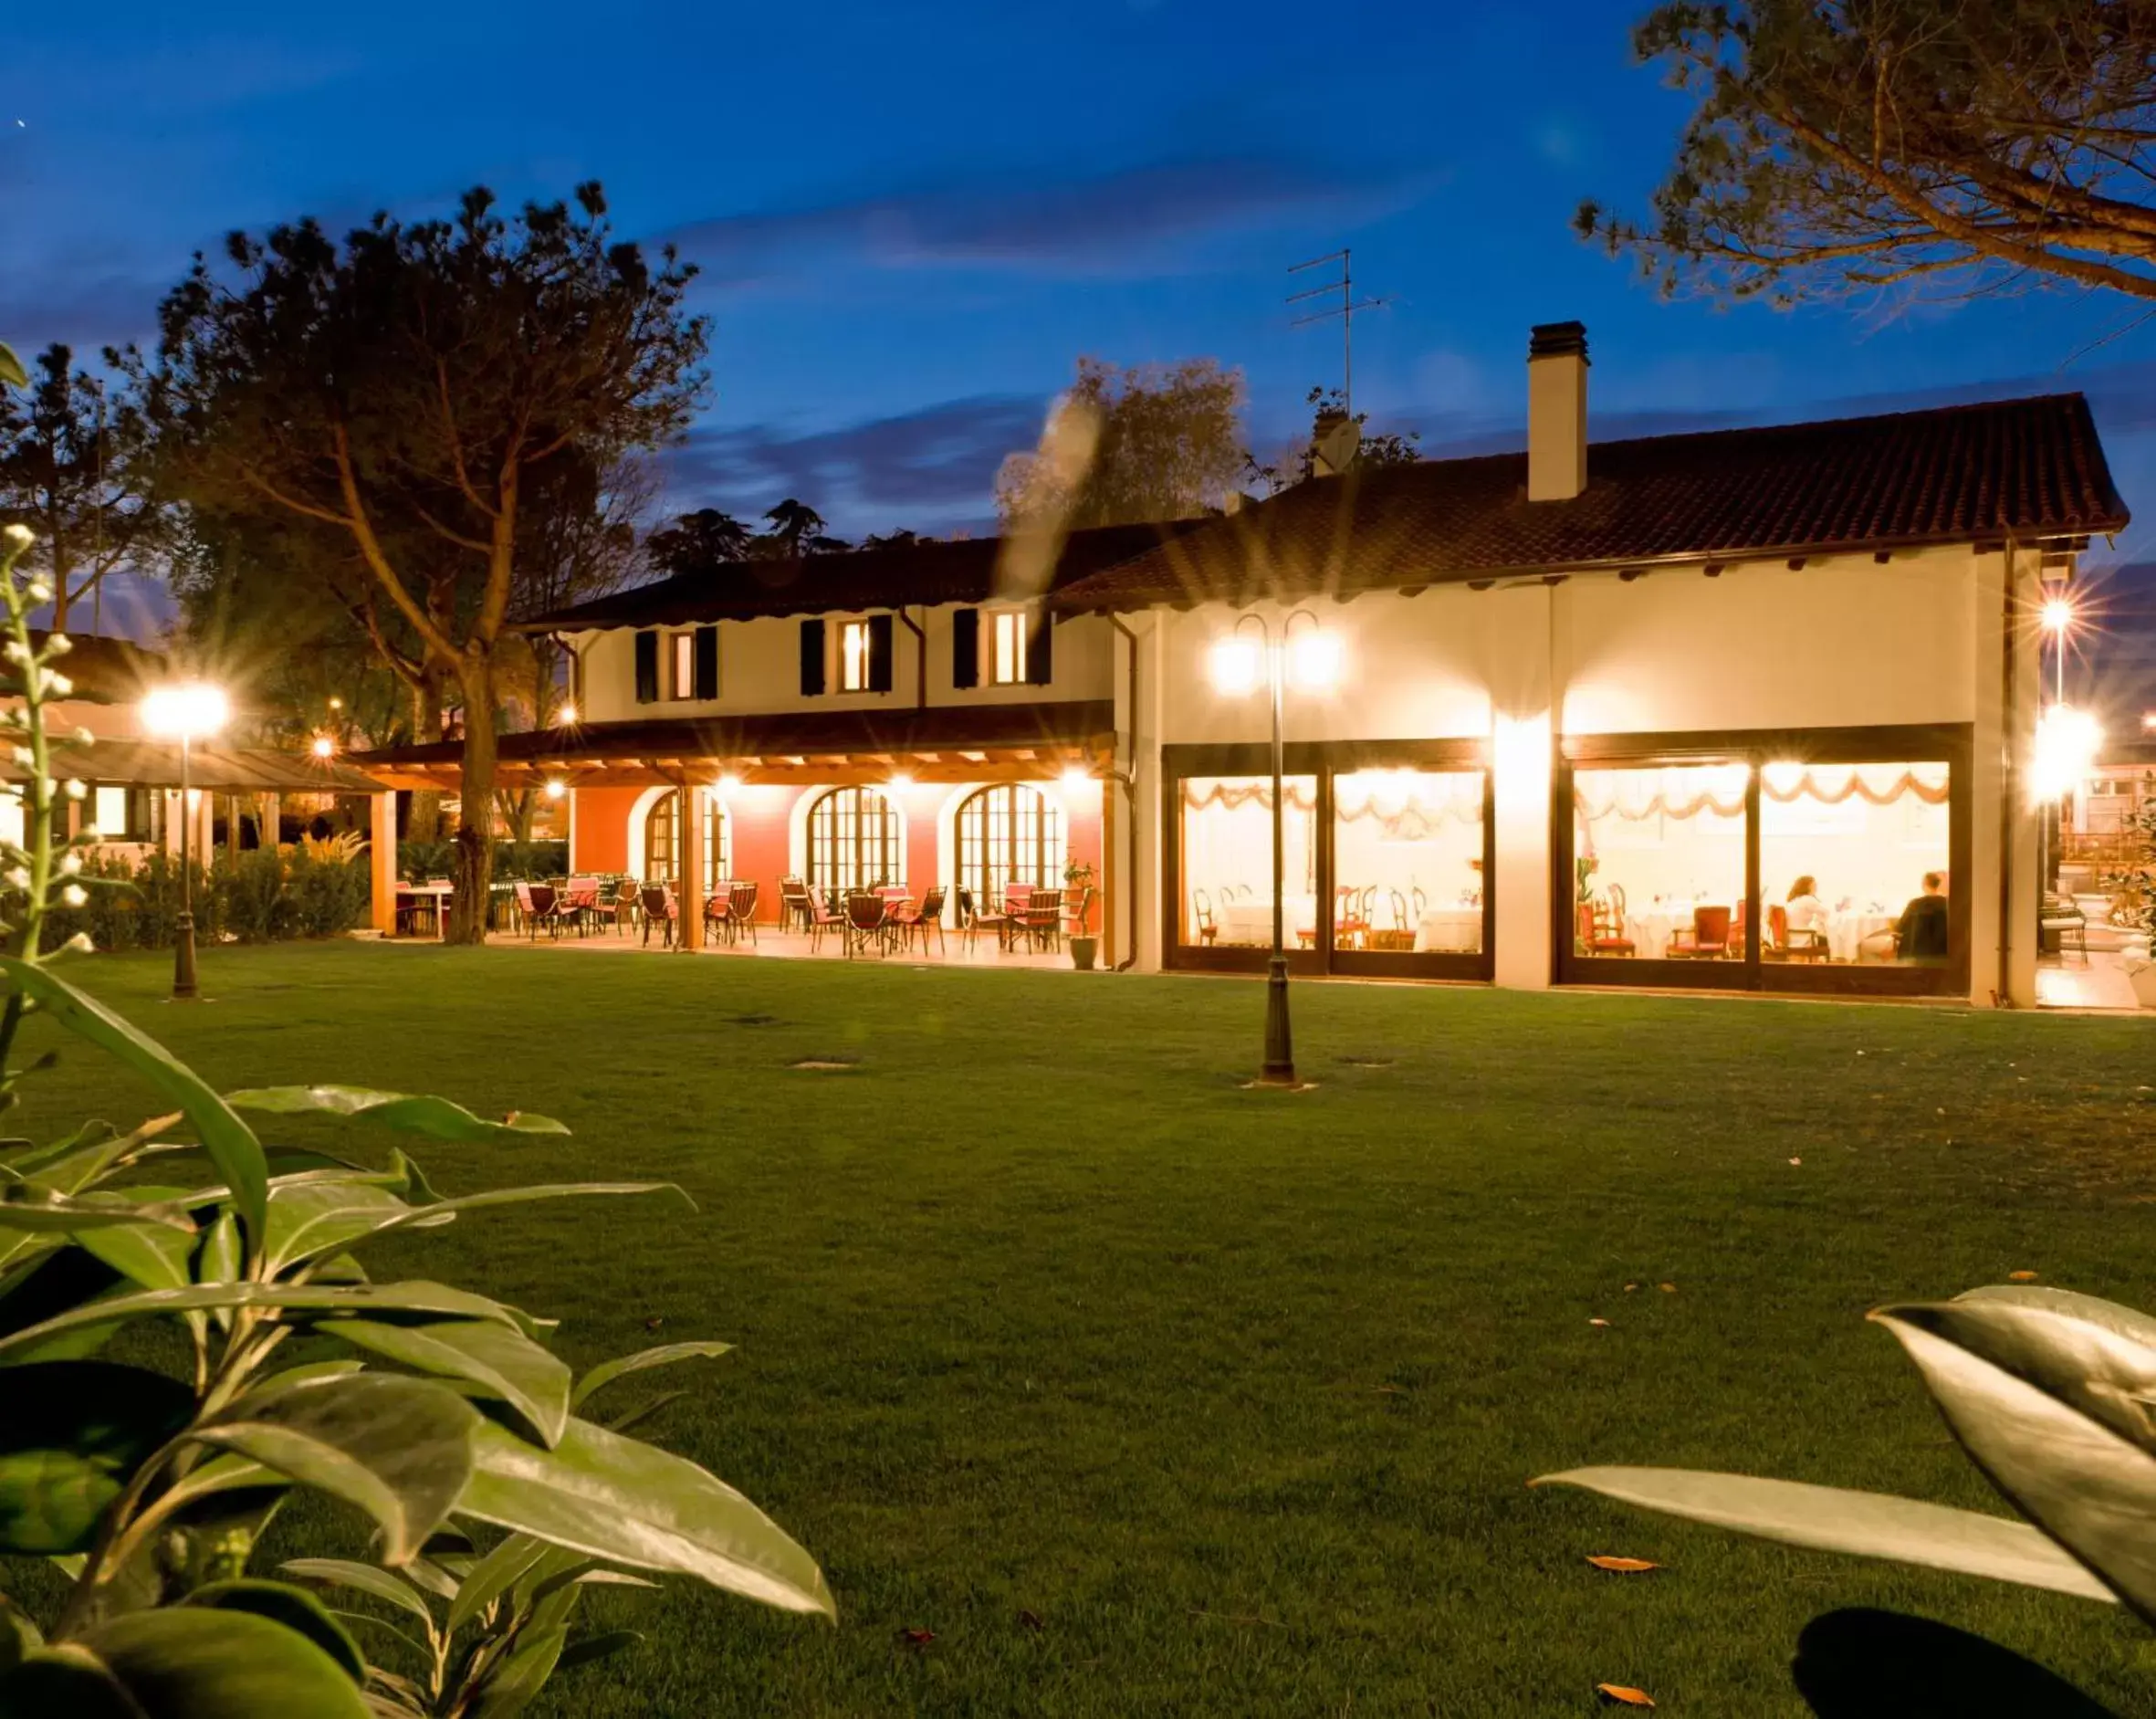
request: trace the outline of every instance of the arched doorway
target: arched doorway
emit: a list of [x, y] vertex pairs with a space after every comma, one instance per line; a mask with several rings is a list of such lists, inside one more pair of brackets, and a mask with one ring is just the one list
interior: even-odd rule
[[1023, 783], [993, 786], [978, 791], [959, 804], [956, 820], [957, 881], [979, 907], [999, 900], [1004, 886], [1014, 881], [1043, 888], [1062, 888], [1066, 856], [1062, 807], [1037, 788]]
[[886, 797], [874, 787], [845, 787], [830, 790], [811, 803], [807, 819], [806, 881], [836, 896], [850, 891], [904, 883], [905, 868], [901, 819]]
[[[672, 881], [677, 876], [680, 794], [673, 791], [662, 794], [651, 806], [645, 819], [644, 836], [644, 875], [645, 881]], [[704, 812], [704, 860], [702, 889], [707, 897], [720, 880], [731, 878], [730, 821], [716, 797], [706, 790], [696, 795]]]

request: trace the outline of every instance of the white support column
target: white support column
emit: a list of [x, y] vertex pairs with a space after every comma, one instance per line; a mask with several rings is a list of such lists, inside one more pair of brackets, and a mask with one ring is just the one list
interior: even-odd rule
[[1537, 585], [1485, 592], [1481, 618], [1490, 677], [1491, 721], [1490, 760], [1493, 776], [1495, 875], [1484, 882], [1495, 894], [1494, 980], [1501, 987], [1532, 990], [1547, 989], [1553, 978], [1552, 827], [1555, 752], [1562, 698], [1553, 658], [1557, 655], [1557, 588]]

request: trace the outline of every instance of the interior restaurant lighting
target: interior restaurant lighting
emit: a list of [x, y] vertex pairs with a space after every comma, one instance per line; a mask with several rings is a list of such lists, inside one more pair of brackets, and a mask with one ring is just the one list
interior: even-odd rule
[[194, 740], [210, 738], [222, 729], [229, 717], [229, 702], [222, 689], [205, 682], [171, 684], [152, 689], [141, 703], [141, 718], [144, 731], [154, 738], [178, 740], [181, 748], [181, 908], [177, 917], [173, 1001], [191, 1001], [198, 997], [189, 833], [195, 802], [191, 785], [191, 747]]

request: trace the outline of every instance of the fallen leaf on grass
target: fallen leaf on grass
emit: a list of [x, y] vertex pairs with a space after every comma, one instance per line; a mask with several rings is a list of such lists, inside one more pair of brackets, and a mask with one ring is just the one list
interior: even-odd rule
[[1623, 1285], [1623, 1289], [1625, 1293], [1632, 1293], [1636, 1292], [1638, 1286], [1636, 1283], [1627, 1283]]
[[1020, 1624], [1028, 1630], [1036, 1632], [1042, 1631], [1045, 1628], [1043, 1619], [1035, 1612], [1027, 1609], [1021, 1609], [1018, 1613], [1018, 1619]]
[[924, 1648], [937, 1640], [936, 1634], [931, 1629], [906, 1627], [900, 1631], [900, 1638], [905, 1645], [916, 1648]]
[[665, 1323], [664, 1315], [648, 1317], [644, 1322], [647, 1330], [655, 1332], [661, 1328]]
[[1792, 1157], [1788, 1159], [1788, 1163], [1793, 1166], [1801, 1166], [1803, 1159], [1799, 1157]]
[[1606, 1683], [1596, 1684], [1596, 1692], [1606, 1703], [1648, 1708], [1655, 1708], [1656, 1703], [1643, 1691], [1634, 1687]]
[[1615, 1573], [1640, 1573], [1656, 1570], [1662, 1567], [1654, 1562], [1631, 1557], [1602, 1555], [1588, 1555], [1586, 1561], [1598, 1569]]
[[1658, 1286], [1661, 1292], [1670, 1294], [1676, 1293], [1677, 1285], [1672, 1282], [1662, 1282]]
[[1606, 1318], [1600, 1317], [1590, 1317], [1588, 1322], [1592, 1326], [1604, 1327], [1610, 1327], [1611, 1322]]
[[2008, 1274], [2009, 1281], [2024, 1283], [2037, 1281], [2039, 1273], [2030, 1270], [2018, 1270]]

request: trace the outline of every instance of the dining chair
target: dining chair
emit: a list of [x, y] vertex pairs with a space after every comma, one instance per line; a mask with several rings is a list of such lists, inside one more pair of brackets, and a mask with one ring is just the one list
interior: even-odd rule
[[797, 924], [801, 930], [808, 931], [811, 928], [812, 914], [808, 886], [801, 875], [783, 875], [780, 881], [780, 930], [785, 931], [793, 929]]
[[1732, 914], [1731, 907], [1717, 906], [1695, 907], [1692, 926], [1689, 930], [1682, 928], [1673, 930], [1667, 951], [1669, 959], [1720, 959], [1729, 954], [1732, 947]]
[[730, 884], [722, 882], [707, 896], [704, 904], [704, 940], [709, 942], [715, 933], [722, 942], [732, 942], [732, 903]]
[[1610, 899], [1605, 905], [1590, 901], [1579, 903], [1579, 934], [1583, 953], [1592, 956], [1632, 957], [1637, 955], [1636, 945], [1627, 933], [1617, 899]]
[[1219, 928], [1210, 896], [1201, 886], [1192, 891], [1192, 919], [1201, 945], [1212, 945], [1218, 940]]
[[643, 944], [647, 946], [654, 921], [661, 927], [663, 934], [663, 949], [673, 947], [675, 938], [676, 903], [672, 892], [661, 885], [646, 884], [640, 890], [640, 907], [643, 922]]
[[1334, 887], [1334, 943], [1336, 948], [1360, 948], [1366, 945], [1370, 928], [1366, 917], [1360, 909], [1361, 892], [1355, 886], [1344, 885]]
[[835, 930], [846, 937], [847, 921], [844, 915], [831, 910], [820, 886], [809, 885], [804, 886], [808, 912], [806, 927], [811, 940], [811, 953], [820, 948], [821, 938], [825, 930]]
[[872, 938], [878, 943], [879, 952], [888, 949], [893, 925], [891, 917], [892, 904], [888, 897], [873, 891], [852, 891], [846, 897], [845, 921], [847, 933], [847, 951], [850, 957], [858, 949], [864, 950]]
[[1000, 948], [1008, 924], [1007, 916], [999, 911], [988, 909], [977, 900], [971, 888], [961, 886], [958, 893], [958, 920], [961, 936], [962, 948], [969, 950], [975, 947], [981, 930], [986, 929], [995, 934]]
[[915, 937], [918, 936], [925, 954], [929, 935], [933, 931], [940, 945], [944, 938], [942, 916], [947, 896], [946, 886], [939, 885], [929, 889], [918, 906], [902, 906], [895, 911], [895, 921], [899, 928], [902, 942], [910, 945]]
[[1028, 894], [1022, 927], [1030, 947], [1036, 949], [1059, 948], [1062, 930], [1062, 906], [1064, 891], [1054, 889], [1034, 889]]
[[737, 940], [745, 929], [753, 947], [757, 940], [756, 911], [759, 890], [759, 883], [752, 881], [736, 881], [730, 886], [728, 927], [729, 941]]

